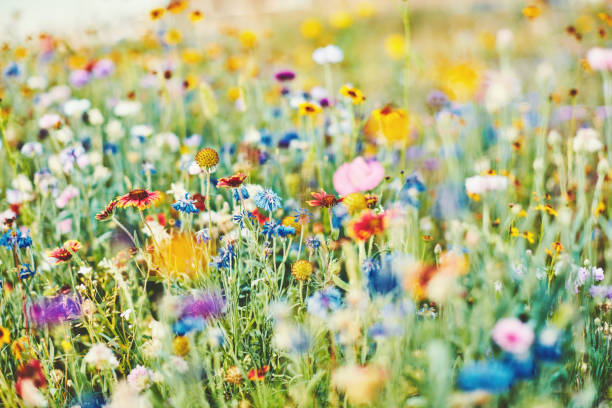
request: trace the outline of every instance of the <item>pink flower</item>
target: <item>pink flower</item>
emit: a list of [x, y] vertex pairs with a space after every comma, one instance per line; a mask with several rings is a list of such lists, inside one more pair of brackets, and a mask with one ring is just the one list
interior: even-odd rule
[[366, 161], [363, 157], [358, 157], [349, 163], [345, 163], [338, 168], [333, 177], [333, 184], [336, 191], [342, 196], [357, 192], [362, 192], [374, 189], [382, 181], [385, 172], [383, 166], [375, 160]]
[[595, 47], [589, 50], [587, 54], [587, 60], [592, 69], [597, 70], [612, 70], [612, 49]]
[[72, 229], [72, 220], [71, 218], [67, 218], [67, 219], [60, 221], [57, 223], [57, 227], [60, 233], [64, 234], [68, 234]]
[[57, 207], [61, 209], [62, 209], [67, 206], [70, 200], [75, 197], [78, 196], [79, 192], [77, 188], [73, 186], [69, 185], [62, 192], [56, 199], [55, 202]]
[[505, 318], [498, 321], [493, 329], [492, 337], [495, 342], [505, 351], [517, 354], [523, 354], [528, 351], [534, 340], [534, 333], [532, 328], [518, 319], [514, 318]]

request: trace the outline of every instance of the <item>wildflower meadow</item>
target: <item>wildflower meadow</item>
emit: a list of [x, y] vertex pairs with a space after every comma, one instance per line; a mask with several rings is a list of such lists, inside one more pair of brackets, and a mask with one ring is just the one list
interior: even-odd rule
[[245, 15], [224, 14], [204, 0], [153, 1], [129, 27], [139, 34], [111, 40], [92, 28], [70, 35], [44, 31], [6, 38], [0, 47], [0, 407], [136, 408], [173, 407], [249, 408], [332, 407], [607, 407], [612, 405], [612, 162], [612, 3], [594, 0], [430, 1], [413, 0], [245, 2]]

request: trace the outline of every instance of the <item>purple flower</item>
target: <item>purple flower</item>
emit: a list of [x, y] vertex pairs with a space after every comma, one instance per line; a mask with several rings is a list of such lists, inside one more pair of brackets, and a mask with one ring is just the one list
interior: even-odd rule
[[225, 301], [220, 293], [212, 292], [201, 292], [184, 298], [181, 313], [181, 318], [190, 317], [200, 317], [204, 319], [220, 317], [224, 313]]
[[77, 87], [81, 87], [85, 85], [89, 82], [91, 76], [89, 72], [85, 70], [75, 70], [70, 73], [69, 77], [69, 81], [72, 86]]
[[93, 76], [96, 78], [101, 78], [106, 77], [110, 75], [114, 72], [115, 65], [113, 61], [109, 59], [102, 59], [97, 61], [92, 70]]
[[45, 298], [30, 306], [29, 310], [29, 314], [32, 321], [36, 326], [52, 326], [67, 321], [78, 319], [81, 315], [81, 302], [77, 295], [67, 295], [61, 294], [51, 298]]
[[593, 278], [596, 282], [602, 281], [604, 278], [604, 272], [602, 268], [598, 267], [594, 267], [592, 270]]
[[294, 79], [295, 77], [295, 73], [289, 70], [282, 70], [284, 71], [280, 71], [275, 74], [275, 79], [280, 82], [290, 81]]

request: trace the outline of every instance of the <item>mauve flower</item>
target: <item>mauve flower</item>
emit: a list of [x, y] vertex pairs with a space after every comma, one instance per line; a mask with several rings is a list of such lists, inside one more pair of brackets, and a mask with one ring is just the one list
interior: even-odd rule
[[90, 80], [91, 75], [88, 71], [84, 70], [75, 70], [70, 73], [69, 77], [69, 81], [71, 85], [78, 88], [83, 86], [87, 84]]
[[199, 293], [184, 298], [181, 313], [181, 318], [188, 317], [214, 318], [223, 314], [225, 305], [225, 301], [220, 293], [210, 292], [205, 292]]
[[528, 351], [532, 344], [534, 339], [534, 333], [532, 328], [518, 319], [514, 318], [505, 318], [498, 321], [493, 329], [492, 338], [504, 351], [517, 354], [523, 354]]
[[343, 196], [357, 192], [363, 192], [374, 189], [384, 178], [385, 171], [382, 165], [377, 160], [371, 160], [367, 161], [362, 157], [358, 157], [351, 162], [342, 164], [336, 171], [333, 177], [333, 184], [336, 191]]
[[92, 70], [93, 76], [97, 78], [102, 78], [107, 76], [113, 73], [115, 68], [115, 65], [113, 61], [109, 59], [102, 59], [97, 61]]
[[75, 320], [81, 316], [81, 303], [79, 298], [75, 295], [59, 295], [52, 298], [44, 299], [30, 306], [29, 313], [31, 321], [37, 326], [52, 326], [67, 321]]
[[284, 71], [280, 71], [275, 74], [275, 79], [280, 82], [289, 81], [293, 80], [295, 77], [295, 73], [289, 70], [282, 70]]
[[587, 54], [587, 60], [592, 69], [597, 70], [612, 70], [612, 49], [595, 47], [589, 50]]

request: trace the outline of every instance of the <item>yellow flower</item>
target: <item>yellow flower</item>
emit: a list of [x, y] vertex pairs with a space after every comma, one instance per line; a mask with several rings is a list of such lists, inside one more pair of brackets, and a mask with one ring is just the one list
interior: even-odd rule
[[294, 262], [291, 268], [292, 274], [296, 280], [300, 281], [304, 281], [308, 280], [312, 276], [314, 268], [310, 262], [306, 260], [299, 260]]
[[367, 202], [364, 195], [358, 192], [349, 194], [343, 198], [343, 203], [347, 209], [350, 214], [355, 214], [359, 212], [367, 207]]
[[184, 336], [178, 336], [173, 340], [172, 345], [174, 354], [181, 357], [187, 355], [189, 352], [190, 347], [189, 346], [189, 340]]
[[373, 16], [376, 12], [376, 10], [373, 4], [374, 3], [366, 2], [362, 2], [357, 5], [356, 14], [361, 18], [368, 18]]
[[22, 47], [17, 47], [16, 49], [15, 47], [14, 53], [15, 59], [19, 60], [24, 58], [27, 56], [27, 52], [26, 48]]
[[240, 33], [239, 39], [243, 47], [248, 49], [253, 48], [256, 46], [257, 42], [257, 38], [256, 34], [251, 31], [244, 31]]
[[151, 10], [149, 14], [150, 14], [150, 18], [153, 20], [157, 20], [163, 17], [165, 10], [162, 8], [158, 8]]
[[531, 5], [526, 7], [522, 9], [522, 14], [529, 19], [534, 19], [538, 17], [541, 13], [541, 9], [537, 6], [535, 5]]
[[68, 340], [64, 339], [61, 343], [62, 348], [66, 353], [71, 351], [72, 349], [72, 345]]
[[166, 33], [164, 37], [165, 42], [170, 45], [174, 45], [179, 44], [182, 40], [182, 34], [179, 30], [175, 29], [171, 29], [166, 32]]
[[315, 116], [322, 112], [322, 108], [319, 106], [310, 102], [302, 102], [299, 106], [299, 115], [302, 116]]
[[201, 53], [198, 51], [194, 49], [189, 48], [182, 51], [181, 56], [182, 61], [187, 64], [193, 64], [197, 63], [201, 61], [203, 57]]
[[17, 360], [21, 360], [22, 358], [22, 354], [25, 350], [25, 346], [29, 340], [25, 337], [21, 337], [13, 342], [11, 346], [11, 351]]
[[227, 92], [227, 96], [230, 101], [234, 102], [240, 98], [242, 94], [241, 90], [239, 87], [233, 86], [234, 87], [230, 87]]
[[322, 25], [319, 20], [310, 18], [305, 20], [301, 23], [300, 30], [304, 38], [311, 39], [318, 37], [322, 31]]
[[197, 86], [198, 82], [198, 77], [192, 74], [188, 74], [185, 78], [183, 82], [183, 88], [186, 90], [191, 90], [193, 89]]
[[353, 21], [351, 16], [349, 12], [344, 11], [340, 11], [331, 15], [330, 19], [330, 23], [332, 27], [339, 29], [344, 29], [350, 27]]
[[399, 33], [395, 33], [387, 36], [384, 40], [384, 46], [385, 52], [390, 59], [396, 60], [400, 60], [404, 56], [405, 50], [405, 40], [404, 35]]
[[347, 85], [343, 85], [341, 89], [340, 90], [340, 94], [346, 97], [351, 98], [354, 105], [358, 105], [362, 103], [365, 99], [361, 90], [357, 88]]
[[193, 10], [195, 11], [190, 12], [189, 16], [189, 20], [192, 22], [198, 22], [202, 20], [203, 18], [203, 14], [202, 12], [198, 10]]
[[519, 231], [516, 227], [512, 226], [511, 228], [510, 226], [510, 236], [513, 237], [518, 237], [519, 235]]
[[523, 238], [525, 238], [529, 243], [533, 244], [535, 241], [535, 239], [534, 234], [529, 231], [525, 231], [524, 233], [523, 231]]
[[178, 14], [185, 10], [186, 9], [188, 5], [188, 1], [186, 0], [172, 0], [167, 7], [168, 11], [174, 14]]
[[239, 56], [229, 56], [226, 61], [225, 65], [227, 70], [230, 71], [236, 71], [240, 69], [244, 64], [244, 63], [243, 59]]
[[384, 139], [389, 143], [393, 143], [406, 141], [409, 137], [409, 126], [410, 122], [408, 113], [404, 110], [387, 104], [385, 107], [373, 111], [365, 126], [364, 130], [366, 134], [379, 139]]
[[86, 67], [88, 63], [88, 59], [81, 55], [71, 55], [67, 60], [67, 66], [72, 70], [82, 69], [86, 68]]
[[211, 169], [217, 166], [219, 162], [219, 155], [214, 149], [210, 148], [204, 148], [197, 153], [195, 157], [196, 163], [203, 169]]
[[239, 385], [243, 380], [243, 377], [241, 372], [239, 368], [235, 366], [230, 366], [232, 367], [227, 368], [224, 378], [227, 383], [235, 385]]
[[295, 217], [293, 216], [285, 216], [282, 221], [282, 225], [290, 227], [293, 227], [295, 231], [295, 235], [300, 235], [302, 227], [300, 223], [295, 221]]
[[594, 212], [594, 216], [596, 217], [604, 213], [606, 209], [605, 205], [603, 202], [599, 202]]
[[9, 330], [1, 326], [0, 327], [0, 344], [8, 344], [10, 341], [10, 334]]
[[441, 85], [444, 91], [448, 94], [451, 99], [459, 101], [465, 101], [471, 99], [480, 85], [480, 74], [475, 64], [467, 62], [464, 62], [442, 67], [442, 72]]

